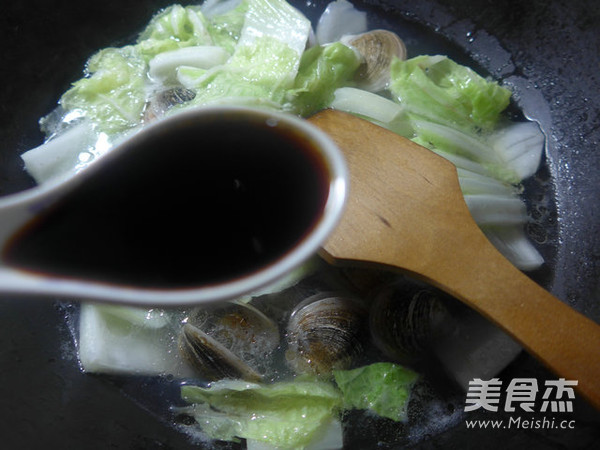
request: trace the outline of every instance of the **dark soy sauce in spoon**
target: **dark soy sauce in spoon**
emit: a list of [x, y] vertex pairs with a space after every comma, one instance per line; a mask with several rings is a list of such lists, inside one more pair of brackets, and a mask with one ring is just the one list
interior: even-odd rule
[[42, 215], [23, 227], [7, 245], [3, 257], [8, 264], [27, 270], [64, 277], [84, 279], [149, 288], [182, 288], [209, 285], [247, 275], [285, 255], [314, 227], [326, 203], [329, 188], [325, 163], [308, 139], [283, 125], [273, 126], [260, 119], [241, 113], [228, 112], [218, 117], [153, 128], [151, 133], [135, 136], [126, 150], [86, 169], [90, 172], [80, 185]]

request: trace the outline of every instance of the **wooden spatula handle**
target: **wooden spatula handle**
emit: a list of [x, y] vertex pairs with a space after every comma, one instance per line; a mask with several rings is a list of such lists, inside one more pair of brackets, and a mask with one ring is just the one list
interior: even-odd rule
[[471, 240], [467, 246], [457, 248], [453, 254], [446, 255], [443, 262], [446, 270], [434, 272], [435, 278], [430, 278], [430, 282], [438, 286], [470, 306], [498, 325], [522, 344], [525, 349], [560, 377], [578, 382], [577, 391], [600, 410], [600, 326], [559, 300], [530, 279], [506, 260], [482, 235]]
[[350, 172], [350, 183], [348, 203], [341, 222], [325, 244], [322, 253], [330, 262], [385, 266], [407, 272], [440, 288], [473, 308], [508, 332], [530, 352], [559, 376], [578, 381], [578, 391], [600, 410], [600, 326], [574, 310], [542, 288], [517, 269], [496, 250], [481, 231], [471, 216], [460, 189], [455, 167], [449, 162], [411, 141], [362, 119], [336, 111], [327, 110], [308, 119], [330, 135], [344, 153]]
[[[576, 390], [594, 406], [600, 410], [600, 326], [559, 300], [516, 268], [490, 244], [484, 234], [473, 228], [471, 233], [447, 236], [447, 242], [452, 242], [453, 251], [438, 254], [416, 272], [408, 269], [387, 256], [393, 254], [394, 242], [387, 241], [386, 250], [379, 248], [380, 255], [378, 264], [407, 273], [439, 288], [465, 303], [499, 326], [523, 345], [525, 349], [560, 377], [578, 382]], [[371, 265], [369, 261], [354, 258], [352, 264]], [[335, 263], [345, 262], [335, 257]]]

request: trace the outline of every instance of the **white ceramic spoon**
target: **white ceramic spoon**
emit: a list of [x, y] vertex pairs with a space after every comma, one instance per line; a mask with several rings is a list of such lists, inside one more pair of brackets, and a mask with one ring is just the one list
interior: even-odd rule
[[[0, 293], [7, 294], [39, 295], [47, 297], [67, 297], [92, 300], [145, 305], [178, 305], [235, 298], [277, 281], [316, 253], [339, 219], [344, 204], [347, 173], [345, 163], [338, 149], [327, 135], [307, 122], [292, 115], [246, 108], [220, 106], [185, 111], [148, 126], [100, 158], [89, 167], [65, 181], [42, 185], [20, 193], [0, 199], [0, 249], [2, 253], [0, 264]], [[230, 257], [223, 260], [218, 280], [203, 280], [196, 285], [196, 271], [192, 271], [191, 278], [179, 286], [170, 284], [147, 287], [133, 282], [129, 283], [115, 282], [88, 273], [85, 278], [74, 272], [65, 273], [53, 270], [59, 255], [63, 247], [54, 248], [49, 255], [44, 255], [46, 267], [42, 270], [34, 264], [28, 266], [19, 260], [30, 254], [21, 247], [14, 245], [16, 234], [27, 235], [23, 230], [39, 230], [38, 235], [43, 234], [44, 226], [31, 225], [33, 220], [47, 211], [55, 211], [57, 205], [61, 205], [61, 199], [71, 198], [106, 174], [114, 174], [116, 169], [123, 166], [128, 160], [132, 172], [125, 172], [122, 177], [130, 178], [128, 174], [145, 170], [138, 167], [138, 160], [142, 166], [147, 161], [148, 149], [158, 140], [173, 142], [164, 138], [166, 132], [169, 139], [180, 139], [181, 132], [194, 134], [202, 123], [203, 129], [197, 133], [205, 133], [199, 138], [194, 140], [189, 152], [210, 151], [201, 147], [206, 142], [213, 142], [217, 148], [212, 150], [213, 156], [202, 160], [204, 173], [196, 178], [207, 177], [206, 167], [213, 163], [224, 172], [228, 170], [223, 168], [232, 165], [231, 160], [218, 155], [239, 156], [239, 152], [244, 152], [253, 156], [244, 156], [251, 164], [252, 169], [247, 170], [247, 177], [255, 181], [252, 174], [256, 171], [269, 182], [274, 175], [268, 171], [272, 167], [288, 167], [287, 160], [278, 160], [287, 152], [280, 152], [280, 148], [261, 144], [265, 139], [270, 142], [275, 139], [279, 139], [278, 144], [292, 148], [292, 144], [301, 149], [295, 152], [298, 157], [296, 166], [303, 165], [305, 172], [301, 172], [302, 176], [296, 176], [297, 182], [301, 187], [306, 174], [310, 180], [317, 178], [321, 181], [321, 191], [314, 193], [320, 197], [313, 199], [315, 205], [312, 222], [306, 224], [306, 229], [296, 230], [293, 240], [281, 245], [269, 260], [265, 259], [259, 268], [252, 253], [248, 258], [247, 266], [232, 275], [229, 266], [233, 266], [241, 252], [237, 252], [237, 246], [228, 245]], [[201, 189], [194, 189], [198, 186], [192, 182], [186, 191], [178, 190], [171, 195], [161, 195], [160, 178], [164, 158], [177, 158], [175, 166], [180, 162], [185, 165], [189, 158], [179, 152], [172, 156], [174, 149], [168, 145], [160, 146], [160, 152], [153, 160], [158, 160], [157, 170], [151, 172], [150, 180], [154, 185], [152, 190], [166, 207], [161, 207], [160, 211], [174, 211], [171, 201], [174, 195], [181, 196], [177, 204], [179, 208], [193, 208], [202, 209], [202, 205], [190, 204], [196, 200], [194, 196], [187, 204], [190, 191], [201, 192], [202, 189], [210, 194], [202, 198], [211, 198], [213, 191], [220, 191], [209, 184], [201, 185]], [[195, 258], [196, 253], [189, 251], [186, 243], [194, 239], [200, 243], [200, 238], [192, 236], [196, 230], [188, 225], [177, 239], [178, 244], [169, 255], [174, 261], [163, 261], [156, 257], [169, 271], [169, 264], [178, 259], [183, 262], [182, 254], [186, 252]], [[235, 140], [236, 145], [228, 144], [229, 150], [224, 148], [223, 130], [234, 135], [240, 131], [245, 123], [252, 123], [253, 128], [240, 138], [246, 146], [255, 146], [255, 148], [239, 148]], [[154, 221], [138, 222], [135, 229], [151, 227], [150, 237], [156, 236], [156, 240], [174, 238], [165, 234], [163, 229], [153, 229]], [[214, 252], [220, 255], [221, 249], [220, 239], [228, 239], [238, 231], [235, 223], [227, 228], [231, 233], [209, 238], [218, 241], [218, 245], [209, 242]], [[273, 186], [266, 184], [273, 191], [285, 191], [289, 178], [284, 179], [280, 176]], [[122, 218], [113, 213], [116, 217], [109, 216], [109, 228], [114, 235], [120, 233], [120, 225], [112, 226]], [[129, 243], [128, 238], [121, 238], [122, 246], [114, 249], [114, 259], [123, 258], [126, 252], [118, 252]], [[207, 135], [216, 126], [212, 123], [221, 123], [221, 137], [217, 136], [211, 141]], [[227, 208], [219, 206], [228, 202], [207, 201], [207, 205], [217, 206], [222, 216], [227, 216]], [[212, 210], [199, 212], [203, 214], [200, 220], [210, 220], [220, 216], [215, 213], [211, 219]], [[275, 202], [295, 203], [284, 196], [268, 196]], [[280, 204], [261, 205], [263, 209], [267, 207], [273, 212], [282, 209]], [[36, 243], [28, 246], [34, 249], [32, 258], [36, 258], [38, 248], [44, 247]], [[112, 269], [112, 253], [108, 252], [108, 262], [104, 267]], [[291, 193], [304, 201], [305, 191], [296, 189], [301, 192]], [[78, 248], [77, 241], [73, 247], [67, 239], [75, 254], [83, 252]], [[80, 264], [86, 264], [85, 258], [93, 259], [94, 255], [85, 254]], [[226, 182], [238, 181], [227, 172]], [[100, 196], [111, 189], [112, 185], [108, 185], [104, 190], [100, 189]], [[286, 219], [284, 227], [298, 226]], [[102, 214], [112, 208], [104, 202]], [[160, 248], [170, 250], [170, 240]], [[211, 258], [206, 258], [205, 267], [211, 267]], [[75, 216], [82, 215], [81, 208], [75, 208]], [[261, 243], [256, 243], [257, 253], [266, 251], [259, 248]], [[287, 171], [293, 176], [298, 169], [293, 168]], [[102, 230], [95, 229], [95, 236], [102, 235]], [[268, 147], [269, 150], [257, 151], [257, 147]], [[130, 249], [130, 254], [134, 253], [132, 260], [136, 260], [137, 253]], [[256, 138], [254, 130], [259, 128], [261, 131]], [[293, 215], [295, 206], [287, 208]], [[190, 178], [188, 170], [188, 180], [196, 177], [196, 171]], [[120, 266], [125, 270], [129, 267], [128, 263]], [[204, 245], [209, 239], [204, 239], [199, 245]], [[137, 192], [138, 186], [134, 184], [133, 192]], [[179, 267], [185, 268], [185, 263], [180, 262]], [[44, 241], [58, 242], [55, 238]], [[187, 143], [191, 140], [186, 138], [183, 142]], [[135, 222], [129, 214], [129, 221]], [[151, 210], [156, 202], [149, 205]], [[119, 203], [119, 198], [111, 197]], [[59, 228], [63, 226], [63, 222], [59, 222]], [[185, 240], [188, 232], [190, 240]], [[19, 256], [15, 265], [15, 255]], [[142, 196], [147, 191], [142, 189]], [[155, 271], [160, 276], [160, 269]], [[149, 264], [143, 267], [152, 268]], [[261, 138], [261, 142], [253, 142]], [[76, 265], [81, 261], [77, 258]], [[180, 218], [175, 213], [173, 217]], [[96, 239], [93, 235], [90, 239]]]

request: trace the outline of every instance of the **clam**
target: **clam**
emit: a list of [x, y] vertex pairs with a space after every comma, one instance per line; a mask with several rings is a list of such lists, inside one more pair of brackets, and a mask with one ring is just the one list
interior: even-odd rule
[[410, 365], [417, 365], [430, 359], [432, 355], [432, 347], [435, 341], [447, 333], [446, 328], [450, 322], [450, 314], [440, 296], [432, 289], [418, 285], [404, 286], [393, 283], [383, 288], [374, 298], [369, 313], [369, 327], [373, 343], [386, 357], [398, 362]]
[[225, 378], [240, 378], [249, 381], [258, 381], [262, 379], [266, 368], [265, 363], [270, 355], [278, 346], [280, 342], [279, 329], [273, 321], [251, 305], [233, 302], [227, 302], [194, 309], [189, 315], [179, 334], [179, 351], [184, 360], [208, 381], [212, 381]]
[[163, 90], [156, 93], [153, 96], [146, 104], [144, 112], [144, 121], [149, 122], [161, 117], [164, 116], [166, 112], [174, 106], [185, 103], [194, 99], [196, 95], [195, 91], [179, 86]]
[[356, 35], [346, 35], [340, 40], [345, 44], [353, 48], [359, 53], [363, 60], [362, 64], [358, 69], [355, 80], [360, 88], [373, 92], [378, 92], [384, 89], [388, 86], [390, 79], [390, 66], [394, 58], [406, 59], [407, 53], [406, 46], [400, 37], [391, 31], [379, 29]]
[[317, 375], [326, 375], [335, 369], [347, 369], [355, 359], [362, 351], [362, 335], [365, 323], [366, 309], [353, 298], [344, 294], [329, 292], [323, 292], [310, 297], [302, 302], [292, 311], [287, 328], [287, 343], [286, 360], [296, 373], [309, 373]]

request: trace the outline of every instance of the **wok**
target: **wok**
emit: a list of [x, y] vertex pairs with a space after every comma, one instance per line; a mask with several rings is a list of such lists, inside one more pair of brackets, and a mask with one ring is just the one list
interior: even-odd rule
[[[402, 25], [443, 46], [441, 50], [512, 86], [517, 105], [527, 116], [538, 121], [547, 136], [546, 169], [537, 177], [552, 188], [554, 199], [543, 227], [542, 236], [548, 243], [539, 247], [549, 263], [531, 276], [564, 301], [596, 321], [600, 321], [600, 264], [599, 201], [600, 81], [598, 74], [600, 10], [594, 0], [559, 1], [473, 0], [355, 0], [355, 4], [385, 25]], [[70, 330], [64, 318], [69, 306], [58, 299], [54, 304], [39, 299], [0, 297], [0, 445], [7, 449], [67, 448], [106, 449], [180, 449], [195, 448], [189, 439], [121, 393], [117, 382], [80, 373]], [[96, 49], [130, 42], [155, 11], [174, 2], [154, 0], [84, 2], [31, 0], [4, 4], [0, 20], [2, 51], [0, 102], [0, 196], [23, 190], [34, 183], [23, 170], [18, 154], [42, 142], [36, 119], [52, 110], [58, 98], [79, 75], [86, 60]], [[461, 422], [438, 433], [434, 428], [412, 446], [416, 448], [590, 448], [600, 446], [600, 413], [576, 397], [573, 413], [556, 413], [557, 419], [575, 420], [575, 429], [469, 429]], [[555, 378], [527, 354], [522, 354], [500, 374], [503, 380], [535, 377], [542, 381]], [[396, 448], [392, 428], [377, 437], [358, 425], [349, 437], [355, 448], [375, 447]], [[324, 9], [324, 0], [294, 3], [315, 17]], [[505, 419], [511, 415], [500, 412], [491, 417], [480, 410], [469, 417]], [[151, 382], [145, 381], [138, 389], [152, 389]]]

